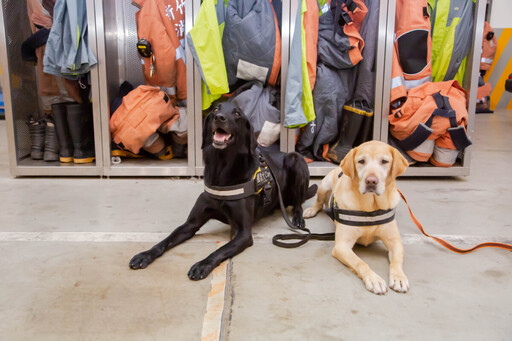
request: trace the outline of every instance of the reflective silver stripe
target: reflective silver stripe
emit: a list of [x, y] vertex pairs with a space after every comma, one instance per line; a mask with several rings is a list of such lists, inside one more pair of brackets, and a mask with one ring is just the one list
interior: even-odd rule
[[393, 210], [389, 212], [378, 216], [361, 216], [347, 215], [339, 213], [338, 216], [339, 220], [342, 220], [356, 222], [372, 222], [379, 221], [387, 219], [391, 217], [395, 214], [395, 210]]
[[405, 86], [404, 81], [404, 80], [403, 76], [397, 76], [399, 77], [392, 78], [391, 89], [401, 86]]
[[459, 151], [455, 149], [449, 149], [440, 147], [436, 145], [434, 149], [433, 155], [432, 157], [437, 161], [441, 163], [450, 165], [454, 164], [456, 160], [459, 153]]
[[244, 189], [242, 188], [231, 190], [220, 191], [209, 188], [205, 186], [204, 188], [206, 192], [207, 192], [213, 195], [220, 196], [230, 196], [239, 195], [244, 193]]
[[175, 95], [176, 95], [176, 87], [166, 87], [160, 86], [160, 89], [168, 95], [172, 96]]
[[408, 90], [421, 85], [425, 83], [430, 82], [432, 79], [431, 75], [428, 76], [421, 79], [413, 80], [405, 80], [405, 86], [407, 90]]
[[481, 60], [481, 62], [489, 64], [492, 64], [493, 63], [493, 59], [486, 58], [482, 57]]
[[185, 56], [186, 56], [184, 47], [181, 44], [175, 51], [175, 60], [178, 61], [180, 59], [182, 59], [184, 63], [186, 63]]
[[414, 149], [414, 151], [419, 153], [431, 155], [433, 153], [435, 145], [435, 140], [425, 140], [424, 142]]

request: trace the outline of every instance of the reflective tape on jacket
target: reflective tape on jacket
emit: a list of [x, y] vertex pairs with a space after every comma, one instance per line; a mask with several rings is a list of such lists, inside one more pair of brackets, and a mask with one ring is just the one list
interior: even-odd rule
[[439, 167], [448, 167], [452, 166], [455, 162], [458, 156], [459, 152], [458, 150], [454, 149], [443, 148], [436, 145], [434, 148], [434, 150], [430, 161], [436, 166]]

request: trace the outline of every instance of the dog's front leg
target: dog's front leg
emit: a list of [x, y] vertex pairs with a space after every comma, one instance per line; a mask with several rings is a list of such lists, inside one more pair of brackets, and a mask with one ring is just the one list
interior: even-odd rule
[[368, 264], [367, 264], [353, 252], [353, 247], [355, 244], [357, 238], [352, 238], [349, 236], [345, 237], [341, 240], [338, 240], [338, 229], [337, 227], [336, 235], [337, 239], [332, 254], [336, 258], [355, 272], [362, 280], [368, 290], [376, 294], [383, 294], [387, 293], [387, 286], [385, 281], [381, 277], [371, 270]]
[[132, 269], [143, 269], [145, 268], [166, 251], [177, 245], [178, 245], [194, 236], [195, 234], [206, 222], [214, 217], [215, 210], [212, 209], [209, 203], [209, 197], [202, 193], [197, 200], [188, 217], [185, 223], [175, 229], [170, 235], [148, 250], [140, 253], [136, 255], [130, 260], [129, 265]]
[[396, 221], [393, 221], [385, 231], [384, 235], [380, 237], [389, 251], [390, 270], [389, 273], [389, 287], [397, 292], [406, 293], [409, 288], [409, 282], [403, 270], [403, 265], [404, 251]]
[[203, 279], [209, 275], [220, 263], [229, 258], [233, 257], [252, 245], [253, 244], [252, 231], [252, 222], [253, 220], [251, 215], [248, 215], [241, 219], [231, 220], [230, 222], [232, 229], [235, 233], [233, 239], [215, 251], [206, 258], [193, 265], [188, 273], [189, 278], [192, 280], [198, 280]]

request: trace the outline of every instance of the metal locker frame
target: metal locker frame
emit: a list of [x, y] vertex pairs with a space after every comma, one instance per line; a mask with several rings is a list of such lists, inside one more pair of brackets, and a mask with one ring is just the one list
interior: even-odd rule
[[[463, 85], [465, 89], [469, 89], [468, 96], [468, 119], [467, 130], [470, 140], [474, 132], [476, 100], [481, 50], [483, 35], [483, 29], [485, 18], [485, 12], [486, 0], [477, 0], [475, 7], [474, 18], [473, 37], [471, 51], [467, 58], [466, 69]], [[382, 116], [381, 133], [382, 141], [387, 142], [388, 138], [389, 123], [387, 118], [389, 114], [392, 60], [395, 15], [396, 9], [396, 0], [389, 1], [388, 16], [388, 22], [386, 38], [386, 46], [389, 47], [386, 51], [386, 64], [385, 73], [383, 81], [384, 87], [382, 105]], [[461, 163], [448, 168], [431, 166], [409, 166], [404, 176], [466, 176], [470, 174], [470, 169], [472, 146], [465, 148]]]
[[[389, 46], [386, 40], [388, 13], [388, 0], [380, 0], [379, 9], [379, 19], [376, 63], [376, 72], [374, 113], [373, 136], [373, 140], [381, 140], [382, 103], [383, 99], [382, 95], [384, 83], [378, 80], [382, 79], [385, 69], [385, 52]], [[314, 161], [308, 165], [311, 176], [324, 176], [338, 166], [330, 162]], [[297, 129], [288, 129], [287, 147], [286, 151], [291, 152], [295, 151], [295, 137]], [[292, 40], [293, 28], [295, 24], [295, 16], [298, 6], [299, 1], [292, 1], [292, 5], [290, 11], [290, 41]], [[394, 0], [389, 1], [394, 3]]]
[[[299, 0], [282, 0], [282, 16], [281, 39], [282, 43], [281, 74], [281, 123], [284, 119], [284, 96], [286, 84], [286, 80], [288, 65], [290, 42], [290, 2], [297, 1]], [[195, 141], [196, 145], [195, 149], [196, 159], [196, 176], [202, 176], [204, 171], [203, 157], [201, 148], [202, 138], [202, 127], [203, 121], [202, 117], [201, 92], [201, 76], [199, 70], [194, 61], [194, 84], [195, 106], [196, 110], [195, 117]], [[281, 151], [287, 151], [288, 147], [288, 138], [289, 134], [288, 129], [282, 126], [280, 136], [280, 147]], [[193, 5], [194, 19], [199, 11], [201, 0], [193, 0]]]
[[[109, 128], [109, 118], [110, 106], [109, 91], [111, 87], [108, 76], [111, 69], [106, 66], [113, 61], [107, 59], [108, 50], [112, 51], [117, 57], [120, 50], [118, 44], [116, 49], [108, 44], [116, 39], [119, 45], [125, 43], [125, 35], [124, 24], [117, 16], [121, 11], [105, 11], [103, 6], [123, 6], [123, 2], [118, 0], [106, 2], [99, 0], [93, 0], [95, 4], [96, 20], [96, 25], [98, 33], [98, 61], [100, 73], [102, 135], [104, 175], [110, 176], [195, 176], [195, 152], [194, 103], [193, 60], [190, 50], [186, 44], [187, 86], [188, 97], [187, 101], [188, 135], [188, 159], [172, 159], [167, 161], [147, 159], [131, 160], [124, 160], [118, 165], [113, 165], [110, 155], [111, 141], [111, 136]], [[186, 35], [193, 24], [193, 14], [191, 1], [185, 1], [185, 7]], [[123, 55], [116, 59], [118, 63], [123, 63]], [[125, 6], [133, 6], [128, 3], [124, 0]]]
[[[93, 67], [90, 72], [91, 76], [91, 89], [93, 101], [93, 115], [95, 148], [96, 160], [94, 164], [87, 165], [61, 164], [57, 162], [47, 162], [40, 160], [31, 160], [29, 154], [17, 156], [22, 141], [18, 141], [18, 137], [16, 133], [17, 125], [24, 123], [13, 110], [13, 106], [11, 80], [11, 72], [7, 41], [11, 39], [6, 31], [5, 9], [9, 2], [14, 3], [19, 6], [26, 6], [26, 1], [2, 0], [2, 6], [0, 6], [0, 16], [3, 22], [0, 26], [0, 57], [2, 68], [1, 78], [4, 95], [6, 128], [7, 132], [9, 159], [10, 171], [13, 176], [101, 176], [103, 172], [101, 137], [100, 108], [99, 104], [98, 67]], [[96, 31], [94, 23], [94, 11], [92, 7], [92, 0], [87, 0], [88, 24], [88, 35], [90, 48], [96, 55]], [[36, 91], [36, 85], [33, 90]]]

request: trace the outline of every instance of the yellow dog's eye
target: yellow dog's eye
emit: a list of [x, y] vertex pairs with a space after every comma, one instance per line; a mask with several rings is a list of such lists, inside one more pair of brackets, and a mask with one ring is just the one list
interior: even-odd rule
[[381, 164], [387, 164], [390, 162], [388, 160], [384, 159], [381, 161]]
[[359, 164], [364, 165], [365, 164], [365, 160], [363, 159], [362, 159], [358, 161]]

